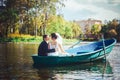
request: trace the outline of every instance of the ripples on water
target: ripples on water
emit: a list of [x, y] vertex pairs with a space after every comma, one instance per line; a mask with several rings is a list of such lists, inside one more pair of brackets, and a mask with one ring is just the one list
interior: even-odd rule
[[113, 73], [114, 77], [114, 80], [120, 80], [120, 43], [117, 43], [113, 50], [108, 57], [108, 59], [112, 68]]
[[51, 67], [47, 68], [33, 67], [33, 62], [31, 56], [33, 53], [37, 53], [37, 49], [39, 44], [35, 44], [13, 43], [3, 43], [5, 44], [0, 44], [0, 80], [120, 80], [120, 58], [119, 60], [120, 54], [119, 55], [120, 49], [120, 44], [116, 45], [113, 50], [107, 58], [108, 60], [108, 62], [106, 63], [102, 61], [98, 61], [98, 62], [75, 65], [72, 65], [60, 67]]

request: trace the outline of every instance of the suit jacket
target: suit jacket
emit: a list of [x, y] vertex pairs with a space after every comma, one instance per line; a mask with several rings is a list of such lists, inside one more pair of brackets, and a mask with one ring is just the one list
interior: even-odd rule
[[38, 56], [47, 56], [49, 54], [47, 53], [54, 52], [55, 52], [55, 49], [48, 49], [48, 43], [46, 41], [42, 41], [40, 45], [39, 44], [38, 52]]

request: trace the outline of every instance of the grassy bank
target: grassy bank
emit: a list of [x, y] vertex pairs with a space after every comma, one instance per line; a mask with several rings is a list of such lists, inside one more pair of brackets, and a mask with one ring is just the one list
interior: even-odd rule
[[36, 37], [38, 38], [34, 37], [32, 38], [0, 38], [0, 42], [38, 42], [42, 41], [42, 38], [40, 37]]
[[[19, 34], [9, 34], [7, 38], [0, 38], [0, 42], [34, 42], [38, 43], [42, 41], [42, 37], [38, 36], [37, 37], [29, 35]], [[69, 44], [79, 41], [76, 39], [63, 39], [63, 44], [67, 44], [65, 45]]]
[[[0, 42], [41, 42], [42, 41], [42, 37], [35, 37], [31, 38], [0, 38]], [[67, 44], [65, 45], [79, 41], [76, 39], [63, 39], [63, 44]]]

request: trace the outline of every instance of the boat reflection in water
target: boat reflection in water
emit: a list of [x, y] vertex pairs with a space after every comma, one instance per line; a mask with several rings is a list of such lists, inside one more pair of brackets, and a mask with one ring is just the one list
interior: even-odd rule
[[96, 79], [100, 80], [105, 79], [109, 80], [113, 79], [113, 75], [111, 65], [110, 67], [109, 62], [104, 62], [99, 61], [95, 62], [81, 64], [73, 65], [66, 66], [56, 67], [43, 67], [34, 65], [34, 68], [38, 70], [37, 72], [41, 80], [44, 80], [42, 79], [47, 80], [51, 79], [60, 80], [64, 79], [67, 80], [72, 79], [87, 80], [96, 80]]

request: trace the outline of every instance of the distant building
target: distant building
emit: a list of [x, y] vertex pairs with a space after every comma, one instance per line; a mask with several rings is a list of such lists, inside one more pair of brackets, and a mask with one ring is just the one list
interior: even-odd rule
[[81, 26], [83, 32], [85, 32], [85, 28], [88, 27], [91, 29], [91, 27], [95, 24], [102, 24], [102, 21], [100, 20], [88, 19], [89, 20], [84, 20], [74, 21]]

